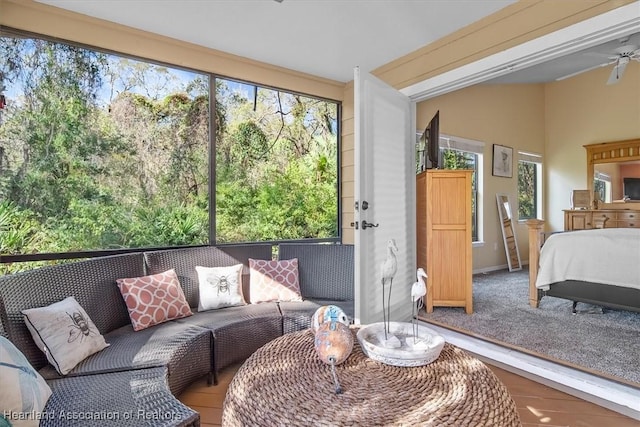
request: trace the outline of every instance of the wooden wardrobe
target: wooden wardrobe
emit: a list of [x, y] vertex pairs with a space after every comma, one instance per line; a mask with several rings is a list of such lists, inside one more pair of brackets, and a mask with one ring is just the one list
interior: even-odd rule
[[433, 312], [433, 306], [464, 307], [467, 314], [473, 313], [472, 298], [472, 170], [435, 170], [431, 169], [418, 174], [416, 180], [417, 246], [417, 266], [424, 268], [428, 276], [425, 306], [428, 313]]

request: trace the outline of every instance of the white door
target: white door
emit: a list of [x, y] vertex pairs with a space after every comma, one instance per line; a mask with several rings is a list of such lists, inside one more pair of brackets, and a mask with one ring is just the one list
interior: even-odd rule
[[[381, 269], [387, 253], [387, 241], [394, 239], [398, 248], [397, 259], [398, 268], [393, 280], [390, 296], [390, 321], [408, 321], [412, 312], [410, 293], [411, 285], [416, 281], [415, 212], [415, 105], [409, 98], [380, 80], [356, 67], [354, 71], [355, 121], [354, 126], [355, 148], [355, 221], [358, 225], [355, 235], [355, 322], [365, 324], [383, 321]], [[365, 222], [378, 226], [362, 228]]]

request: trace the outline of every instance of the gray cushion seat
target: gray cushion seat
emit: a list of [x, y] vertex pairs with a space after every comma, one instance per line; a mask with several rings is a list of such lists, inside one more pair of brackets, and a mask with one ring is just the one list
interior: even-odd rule
[[[181, 404], [174, 396], [196, 379], [211, 371], [212, 331], [191, 325], [168, 322], [134, 333], [125, 303], [116, 284], [117, 278], [138, 277], [146, 274], [143, 253], [97, 258], [0, 277], [0, 316], [5, 334], [48, 381], [53, 391], [45, 409], [53, 415], [41, 421], [41, 426], [96, 425], [199, 425], [199, 414]], [[47, 361], [42, 351], [37, 348], [25, 324], [21, 309], [46, 306], [63, 299], [73, 295], [87, 313], [110, 346], [79, 363], [67, 376], [61, 377]], [[82, 411], [112, 413], [132, 412], [134, 419], [102, 420], [98, 422], [60, 418], [60, 414], [78, 412]], [[135, 416], [138, 411], [146, 413], [164, 407], [178, 414], [180, 419], [168, 419], [156, 424]], [[159, 367], [146, 369], [141, 367]]]
[[[179, 394], [191, 383], [211, 371], [211, 364], [207, 357], [202, 356], [211, 354], [212, 342], [212, 333], [207, 329], [183, 323], [167, 322], [134, 332], [131, 325], [124, 326], [104, 335], [105, 339], [110, 345], [101, 351], [90, 356], [78, 364], [66, 377], [79, 376], [163, 366], [167, 367], [169, 387], [172, 393]], [[45, 379], [55, 379], [61, 377], [51, 365], [47, 365], [39, 371]]]
[[48, 364], [45, 354], [36, 347], [24, 321], [21, 311], [28, 308], [41, 307], [60, 301], [69, 296], [74, 296], [103, 335], [113, 330], [131, 324], [127, 309], [116, 283], [117, 278], [138, 277], [145, 274], [143, 258], [143, 254], [126, 254], [39, 268], [34, 270], [0, 277], [0, 315], [6, 335], [26, 357], [35, 369], [39, 369]]
[[276, 303], [263, 303], [257, 304], [224, 308], [196, 313], [192, 316], [175, 321], [208, 329], [213, 333], [213, 364], [214, 382], [217, 382], [217, 374], [219, 370], [246, 359], [258, 348], [283, 334], [282, 323], [282, 317]]
[[[282, 335], [282, 318], [276, 303], [230, 307], [196, 313], [190, 317], [177, 320], [177, 322], [195, 325], [211, 330], [213, 334], [213, 367], [214, 383], [217, 383], [217, 374], [219, 370], [232, 364], [245, 359], [258, 348], [275, 338]], [[199, 296], [198, 276], [194, 266], [213, 267], [222, 267], [243, 264], [243, 293], [245, 300], [249, 300], [248, 258], [272, 259], [272, 246], [268, 244], [245, 246], [227, 246], [223, 248], [205, 247], [146, 252], [144, 255], [148, 274], [156, 274], [172, 268], [175, 270], [188, 302], [193, 311], [197, 311]]]

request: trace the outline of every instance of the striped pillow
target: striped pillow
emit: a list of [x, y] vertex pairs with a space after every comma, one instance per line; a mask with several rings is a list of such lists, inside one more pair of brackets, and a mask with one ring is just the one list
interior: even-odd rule
[[36, 427], [40, 424], [36, 416], [44, 410], [47, 401], [51, 395], [52, 391], [40, 374], [31, 366], [24, 355], [7, 339], [0, 336], [0, 426], [6, 420], [13, 426], [30, 426]]

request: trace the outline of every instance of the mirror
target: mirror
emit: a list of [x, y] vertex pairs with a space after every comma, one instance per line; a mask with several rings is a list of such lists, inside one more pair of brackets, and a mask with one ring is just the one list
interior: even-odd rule
[[624, 199], [625, 194], [623, 182], [625, 178], [640, 178], [640, 161], [623, 161], [616, 163], [602, 163], [594, 165], [594, 173], [593, 182], [595, 194], [598, 196], [599, 201], [610, 203]]
[[515, 232], [513, 225], [513, 219], [511, 206], [508, 195], [498, 193], [496, 196], [500, 223], [509, 271], [516, 271], [522, 269], [521, 261]]
[[584, 146], [587, 152], [587, 186], [593, 197], [604, 203], [615, 203], [622, 202], [624, 197], [623, 182], [625, 178], [640, 178], [640, 139], [619, 141], [586, 145]]

